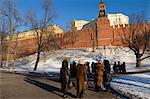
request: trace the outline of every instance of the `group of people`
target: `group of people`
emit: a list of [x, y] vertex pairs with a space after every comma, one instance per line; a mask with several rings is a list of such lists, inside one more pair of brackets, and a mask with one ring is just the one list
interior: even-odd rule
[[[67, 93], [69, 88], [71, 87], [70, 85], [71, 83], [73, 87], [74, 85], [77, 90], [77, 98], [80, 98], [84, 96], [85, 94], [85, 92], [88, 87], [88, 82], [89, 82], [88, 78], [91, 77], [94, 79], [95, 90], [99, 92], [101, 90], [107, 90], [109, 87], [110, 77], [110, 65], [108, 60], [100, 60], [97, 62], [96, 63], [92, 62], [91, 67], [92, 70], [90, 70], [90, 63], [88, 62], [86, 62], [82, 59], [79, 60], [78, 64], [74, 61], [70, 64], [69, 63], [67, 59], [68, 58], [65, 58], [62, 63], [62, 66], [60, 70], [60, 76], [61, 88], [64, 93], [63, 98], [67, 97]], [[70, 69], [69, 67], [70, 66]]]
[[120, 62], [119, 60], [117, 65], [115, 61], [114, 64], [113, 69], [114, 73], [119, 74], [117, 73], [121, 74], [125, 74], [126, 72], [126, 66], [124, 61], [121, 65]]

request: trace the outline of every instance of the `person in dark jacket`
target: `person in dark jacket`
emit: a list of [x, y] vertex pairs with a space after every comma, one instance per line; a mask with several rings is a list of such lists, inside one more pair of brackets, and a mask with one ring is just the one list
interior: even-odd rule
[[94, 68], [95, 64], [93, 61], [91, 65], [92, 70], [92, 74], [94, 74], [95, 69], [94, 71], [95, 66]]
[[107, 72], [108, 73], [110, 74], [111, 68], [110, 69], [110, 64], [108, 60], [104, 60], [104, 68]]
[[109, 61], [108, 60], [104, 60], [104, 65], [103, 78], [103, 85], [105, 89], [106, 87], [106, 91], [109, 87], [110, 81], [109, 79], [111, 78], [109, 78], [110, 74], [110, 70], [111, 70]]
[[76, 62], [74, 60], [71, 65], [70, 63], [70, 74], [71, 72], [70, 84], [71, 82], [73, 86], [75, 86], [76, 76], [76, 71], [77, 73], [76, 66]]
[[122, 69], [121, 66], [120, 61], [118, 61], [117, 68], [117, 73], [121, 73]]
[[77, 62], [73, 61], [73, 75], [72, 75], [75, 79], [76, 75], [76, 63]]
[[69, 88], [70, 76], [70, 71], [68, 67], [68, 62], [66, 58], [65, 58], [62, 63], [62, 68], [60, 70], [60, 76], [61, 88], [64, 94], [63, 97], [66, 98], [67, 97], [67, 93]]
[[90, 68], [89, 64], [91, 63], [87, 62], [85, 64], [87, 68], [87, 72], [88, 78], [90, 75]]
[[122, 68], [122, 73], [124, 73], [125, 75], [126, 71], [126, 66], [124, 61], [122, 65], [121, 64]]
[[116, 62], [114, 62], [113, 69], [114, 73], [117, 73], [117, 66]]
[[77, 74], [76, 78], [77, 84], [77, 98], [79, 98], [83, 97], [84, 94], [87, 87], [87, 70], [86, 66], [84, 62], [84, 60], [79, 60], [79, 64], [77, 66]]

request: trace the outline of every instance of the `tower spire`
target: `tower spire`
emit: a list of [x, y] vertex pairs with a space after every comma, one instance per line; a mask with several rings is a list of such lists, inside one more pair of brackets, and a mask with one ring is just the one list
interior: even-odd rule
[[107, 17], [106, 6], [104, 2], [104, 0], [101, 0], [99, 6], [99, 17]]
[[103, 3], [104, 5], [104, 0], [101, 0], [100, 3], [101, 5]]

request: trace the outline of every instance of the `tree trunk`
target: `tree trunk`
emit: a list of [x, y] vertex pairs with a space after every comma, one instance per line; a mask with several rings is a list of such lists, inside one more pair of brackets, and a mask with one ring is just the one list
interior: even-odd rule
[[2, 51], [1, 54], [1, 68], [3, 68], [3, 50], [0, 51]]
[[1, 68], [3, 68], [3, 64], [2, 66], [3, 62], [1, 59]]
[[16, 68], [16, 60], [14, 58], [13, 66], [13, 70], [17, 69]]
[[5, 68], [8, 68], [9, 62], [9, 51], [8, 53], [7, 51], [6, 62]]
[[140, 67], [141, 59], [140, 61], [141, 58], [139, 54], [137, 54], [136, 57], [136, 66], [137, 68]]
[[40, 52], [38, 52], [37, 55], [37, 57], [34, 69], [36, 72], [37, 68], [39, 62], [40, 56]]

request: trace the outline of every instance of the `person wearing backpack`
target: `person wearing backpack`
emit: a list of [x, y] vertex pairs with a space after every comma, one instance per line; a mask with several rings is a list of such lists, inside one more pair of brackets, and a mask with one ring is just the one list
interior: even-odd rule
[[60, 76], [61, 88], [64, 94], [63, 97], [66, 98], [67, 97], [67, 93], [69, 88], [70, 78], [70, 71], [68, 67], [68, 62], [66, 58], [65, 58], [62, 63], [62, 66], [60, 70]]

